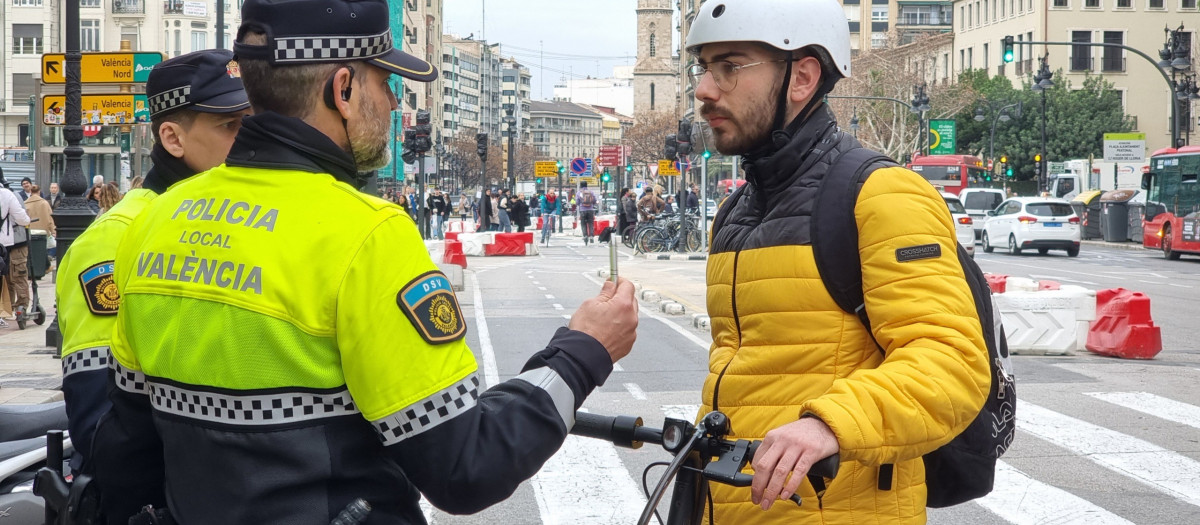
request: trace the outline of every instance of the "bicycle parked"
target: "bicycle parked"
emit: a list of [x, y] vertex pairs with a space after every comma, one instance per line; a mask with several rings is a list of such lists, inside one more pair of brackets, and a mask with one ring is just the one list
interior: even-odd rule
[[[706, 480], [741, 487], [750, 486], [753, 476], [742, 472], [752, 460], [762, 441], [734, 440], [724, 439], [731, 429], [730, 419], [722, 411], [709, 412], [696, 426], [685, 420], [666, 417], [662, 429], [644, 427], [641, 418], [626, 416], [607, 416], [579, 412], [570, 434], [604, 440], [622, 447], [636, 449], [647, 443], [657, 444], [674, 454], [672, 461], [651, 463], [643, 474], [643, 489], [648, 499], [637, 525], [647, 525], [652, 516], [667, 525], [698, 525], [703, 521], [707, 490]], [[808, 477], [819, 497], [824, 491], [826, 480], [836, 477], [840, 461], [839, 455], [835, 454], [817, 462], [809, 471]], [[666, 522], [658, 514], [657, 507], [673, 478], [675, 482]], [[645, 482], [650, 468], [666, 465], [666, 470], [651, 493]], [[798, 505], [802, 502], [797, 493], [788, 498]]]
[[690, 213], [681, 214], [671, 214], [659, 216], [653, 223], [642, 227], [635, 233], [633, 243], [637, 250], [644, 253], [674, 251], [685, 252], [695, 252], [701, 250], [701, 231], [698, 225], [698, 218]]

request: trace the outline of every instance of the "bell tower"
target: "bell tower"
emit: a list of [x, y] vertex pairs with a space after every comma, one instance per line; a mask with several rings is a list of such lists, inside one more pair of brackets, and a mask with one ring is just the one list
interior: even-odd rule
[[678, 69], [675, 65], [675, 48], [673, 43], [674, 25], [673, 17], [674, 11], [670, 0], [638, 0], [637, 17], [638, 30], [637, 39], [637, 60], [634, 71], [634, 116], [648, 112], [667, 112], [673, 115], [677, 114], [679, 91]]

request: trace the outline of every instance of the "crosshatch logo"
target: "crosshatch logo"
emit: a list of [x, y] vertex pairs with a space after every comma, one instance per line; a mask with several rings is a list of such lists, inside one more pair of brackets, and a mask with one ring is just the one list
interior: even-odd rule
[[896, 250], [896, 258], [898, 262], [907, 262], [924, 259], [939, 258], [941, 255], [941, 246], [937, 244], [922, 245], [902, 248]]

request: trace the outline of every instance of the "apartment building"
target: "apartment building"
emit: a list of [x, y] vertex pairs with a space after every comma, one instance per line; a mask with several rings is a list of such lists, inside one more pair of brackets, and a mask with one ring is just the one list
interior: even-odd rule
[[[157, 51], [171, 57], [189, 52], [216, 47], [217, 33], [217, 2], [182, 0], [80, 0], [80, 47], [83, 52], [119, 51], [122, 41], [127, 41], [133, 51]], [[41, 54], [65, 52], [62, 30], [66, 22], [63, 0], [5, 0], [0, 8], [0, 38], [6, 47], [0, 58], [0, 148], [26, 147], [29, 130], [30, 101], [37, 91], [41, 76]], [[221, 3], [225, 22], [220, 30], [223, 47], [230, 49], [240, 23], [240, 0]], [[51, 135], [50, 144], [57, 144], [59, 139]]]
[[[529, 127], [531, 115], [531, 74], [530, 69], [512, 58], [501, 58], [501, 118], [506, 117], [509, 110], [513, 110], [513, 117], [517, 119], [517, 132], [513, 140], [518, 143], [527, 143], [530, 139], [525, 131]], [[501, 137], [506, 140], [508, 136], [508, 126], [505, 125]]]
[[530, 132], [533, 144], [539, 156], [548, 157], [564, 161], [577, 157], [596, 158], [604, 138], [604, 119], [601, 114], [587, 107], [567, 101], [557, 100], [553, 101], [531, 101]]
[[568, 79], [554, 86], [553, 95], [555, 99], [563, 99], [582, 104], [594, 105], [614, 108], [618, 112], [628, 115], [632, 114], [634, 109], [634, 66], [614, 66], [612, 77], [604, 78], [592, 78], [594, 77]]
[[482, 67], [479, 47], [475, 41], [462, 39], [448, 35], [443, 37], [443, 48], [441, 73], [442, 97], [442, 133], [444, 141], [450, 141], [462, 130], [473, 134], [479, 129], [481, 110], [481, 75]]
[[[1200, 23], [1196, 0], [1007, 0], [956, 0], [954, 4], [954, 74], [967, 69], [986, 69], [992, 74], [1006, 75], [1018, 86], [1038, 70], [1040, 57], [1047, 56], [1050, 69], [1062, 71], [1073, 86], [1080, 86], [1087, 75], [1101, 75], [1120, 92], [1126, 113], [1135, 118], [1135, 130], [1146, 133], [1147, 147], [1152, 151], [1169, 145], [1171, 134], [1171, 105], [1174, 96], [1154, 63], [1125, 49], [1079, 45], [1020, 45], [1020, 42], [1040, 41], [1089, 43], [1100, 42], [1122, 44], [1141, 51], [1156, 61], [1165, 41], [1164, 27], [1177, 28], [1182, 22], [1185, 26], [1183, 37], [1191, 50], [1195, 69], [1197, 50], [1195, 32]], [[1007, 64], [1002, 60], [1002, 39], [1010, 34], [1017, 42], [1014, 62]], [[1191, 118], [1181, 118], [1182, 133], [1196, 130], [1194, 104]]]
[[[402, 9], [402, 27], [397, 27], [396, 16], [393, 16], [392, 28], [395, 46], [412, 55], [421, 58], [434, 65], [440, 64], [443, 56], [443, 0], [400, 0], [390, 2], [393, 10]], [[431, 117], [430, 121], [436, 137], [440, 131], [439, 127], [443, 120], [443, 77], [433, 82], [427, 83], [406, 80], [402, 82], [402, 90], [397, 92], [404, 123], [411, 125], [415, 122], [415, 113], [420, 110], [428, 110]]]

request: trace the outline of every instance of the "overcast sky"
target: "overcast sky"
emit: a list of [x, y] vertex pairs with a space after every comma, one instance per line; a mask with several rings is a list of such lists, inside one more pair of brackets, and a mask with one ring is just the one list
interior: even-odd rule
[[[514, 57], [531, 70], [533, 98], [540, 100], [551, 98], [554, 86], [571, 72], [578, 78], [611, 76], [613, 65], [634, 65], [636, 52], [636, 0], [603, 0], [586, 2], [557, 0], [444, 0], [444, 33], [464, 37], [473, 33], [476, 40], [484, 36], [489, 42], [502, 44], [502, 55]], [[483, 15], [486, 10], [486, 27]]]

